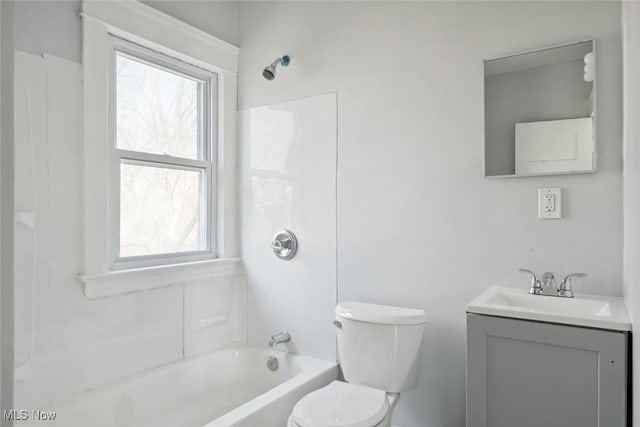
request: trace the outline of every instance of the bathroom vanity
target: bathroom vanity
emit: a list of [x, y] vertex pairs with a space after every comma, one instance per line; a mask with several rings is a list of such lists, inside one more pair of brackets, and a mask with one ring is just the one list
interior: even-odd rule
[[585, 296], [562, 298], [527, 294], [526, 290], [493, 287], [467, 306], [467, 427], [624, 427], [628, 425], [628, 354], [630, 346], [630, 324], [621, 298]]

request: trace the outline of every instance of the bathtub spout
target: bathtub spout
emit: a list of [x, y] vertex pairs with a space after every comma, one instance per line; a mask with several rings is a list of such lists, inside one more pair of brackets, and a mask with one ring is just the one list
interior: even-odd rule
[[273, 347], [277, 344], [282, 343], [289, 342], [291, 338], [290, 333], [285, 330], [282, 331], [277, 333], [271, 336], [268, 345], [270, 346], [268, 347]]

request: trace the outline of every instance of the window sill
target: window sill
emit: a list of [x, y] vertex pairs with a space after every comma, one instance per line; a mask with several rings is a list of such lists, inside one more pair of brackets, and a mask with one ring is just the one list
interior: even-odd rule
[[241, 258], [225, 258], [176, 264], [116, 271], [98, 274], [79, 274], [79, 279], [84, 285], [84, 293], [87, 299], [91, 299], [124, 294], [168, 286], [191, 281], [238, 274], [243, 274]]

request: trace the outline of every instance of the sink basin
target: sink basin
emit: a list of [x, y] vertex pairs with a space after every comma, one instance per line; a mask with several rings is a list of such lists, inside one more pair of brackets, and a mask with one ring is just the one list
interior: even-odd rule
[[572, 325], [614, 330], [626, 331], [631, 330], [631, 324], [626, 312], [622, 298], [590, 295], [577, 295], [573, 298], [567, 298], [539, 295], [530, 295], [527, 289], [493, 287], [467, 305], [467, 313], [473, 313]]

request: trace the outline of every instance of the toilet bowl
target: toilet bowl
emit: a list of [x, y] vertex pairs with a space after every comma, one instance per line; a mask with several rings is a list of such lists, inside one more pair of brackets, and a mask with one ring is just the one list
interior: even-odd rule
[[334, 380], [332, 383], [303, 397], [296, 405], [286, 427], [389, 427], [392, 410], [400, 395], [396, 393], [387, 393], [381, 390]]
[[305, 396], [297, 402], [287, 422], [287, 427], [389, 427], [393, 410], [402, 392], [415, 387], [418, 382], [419, 352], [426, 316], [423, 310], [346, 301], [336, 306], [336, 322], [338, 341], [338, 353], [343, 374], [346, 381], [336, 381]]

